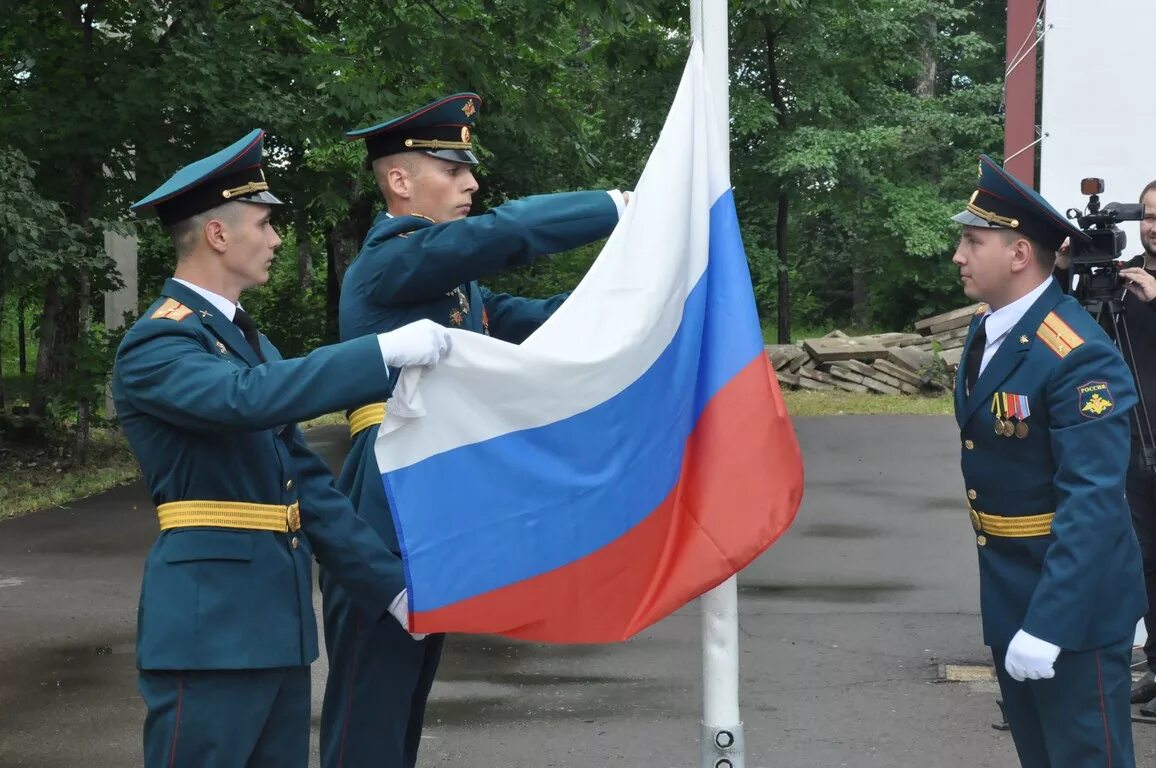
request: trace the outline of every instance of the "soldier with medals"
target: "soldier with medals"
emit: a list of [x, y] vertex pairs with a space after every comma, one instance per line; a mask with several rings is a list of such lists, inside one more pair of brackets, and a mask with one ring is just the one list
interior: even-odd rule
[[325, 464], [309, 448], [295, 422], [389, 395], [389, 367], [436, 364], [449, 347], [445, 330], [429, 321], [319, 349], [304, 358], [284, 360], [238, 302], [242, 290], [265, 282], [280, 239], [270, 222], [271, 208], [281, 202], [270, 190], [261, 167], [264, 133], [259, 128], [216, 154], [189, 164], [132, 208], [139, 212], [155, 211], [177, 252], [176, 270], [159, 297], [126, 334], [116, 354], [112, 388], [118, 419], [138, 460], [157, 512], [160, 532], [145, 562], [138, 616], [137, 657], [140, 690], [147, 708], [144, 736], [145, 768], [305, 768], [309, 760], [310, 664], [319, 654], [310, 573], [315, 556], [344, 586], [367, 618], [398, 627], [406, 620], [400, 599], [404, 586], [400, 562], [337, 489]]
[[[557, 309], [569, 294], [535, 300], [491, 292], [476, 281], [502, 270], [604, 238], [614, 229], [629, 193], [593, 191], [541, 195], [504, 203], [479, 216], [468, 216], [478, 186], [473, 174], [477, 161], [472, 149], [472, 131], [483, 101], [476, 93], [458, 93], [438, 100], [401, 117], [347, 134], [347, 138], [365, 141], [368, 163], [387, 208], [379, 214], [343, 280], [340, 309], [342, 339], [389, 330], [421, 318], [519, 344]], [[415, 638], [395, 625], [371, 621], [326, 570], [321, 571], [327, 653], [330, 665], [321, 723], [322, 767], [411, 768], [416, 764], [426, 703], [442, 653], [444, 635]], [[349, 415], [352, 447], [338, 480], [338, 487], [350, 496], [358, 512], [397, 553], [400, 547], [372, 448], [387, 405], [379, 399], [367, 399]], [[445, 487], [428, 489], [431, 495], [452, 492]]]
[[1134, 629], [1146, 606], [1139, 551], [1123, 490], [1129, 458], [1129, 411], [1137, 401], [1132, 377], [1118, 350], [1088, 312], [1051, 278], [1056, 252], [1064, 239], [1086, 237], [1038, 195], [985, 156], [981, 157], [979, 185], [964, 211], [952, 218], [964, 226], [955, 258], [967, 297], [984, 303], [971, 324], [955, 386], [955, 412], [961, 432], [962, 473], [978, 553], [984, 641], [992, 650], [1005, 710], [1021, 765], [1027, 768], [1073, 768], [1096, 765], [1134, 766], [1130, 713], [1130, 655]]

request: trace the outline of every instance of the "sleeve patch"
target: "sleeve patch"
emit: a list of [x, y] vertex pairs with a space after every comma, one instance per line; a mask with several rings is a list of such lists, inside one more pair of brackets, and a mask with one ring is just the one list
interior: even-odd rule
[[1077, 388], [1080, 415], [1087, 419], [1095, 419], [1111, 413], [1114, 409], [1114, 400], [1106, 381], [1090, 381]]
[[194, 311], [171, 298], [165, 301], [150, 317], [153, 319], [168, 319], [180, 322], [188, 316]]
[[1041, 325], [1037, 330], [1037, 337], [1059, 357], [1064, 358], [1073, 350], [1083, 344], [1084, 340], [1054, 312], [1047, 315]]

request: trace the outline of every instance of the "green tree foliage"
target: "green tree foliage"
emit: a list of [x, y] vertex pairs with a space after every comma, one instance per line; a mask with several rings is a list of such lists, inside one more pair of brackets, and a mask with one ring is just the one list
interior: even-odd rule
[[[663, 0], [160, 0], [0, 2], [0, 175], [0, 318], [12, 318], [12, 303], [23, 300], [36, 318], [31, 409], [53, 429], [66, 422], [85, 432], [114, 340], [98, 324], [101, 292], [117, 281], [101, 246], [101, 231], [111, 226], [132, 228], [140, 239], [139, 284], [143, 309], [173, 268], [171, 247], [153, 220], [135, 220], [126, 209], [188, 160], [208, 154], [257, 126], [267, 129], [268, 177], [288, 204], [275, 219], [284, 241], [269, 284], [244, 298], [260, 325], [290, 355], [335, 339], [339, 282], [380, 204], [357, 143], [342, 140], [344, 131], [390, 118], [447, 92], [473, 90], [485, 96], [479, 131], [480, 210], [516, 196], [567, 189], [633, 187], [666, 115], [689, 45], [688, 3]], [[854, 322], [903, 327], [919, 315], [963, 302], [949, 259], [956, 232], [946, 220], [970, 191], [977, 154], [1000, 146], [1003, 6], [972, 0], [731, 0], [732, 175], [761, 313], [768, 323]], [[544, 296], [574, 287], [598, 250], [593, 247], [490, 279], [495, 289]]]

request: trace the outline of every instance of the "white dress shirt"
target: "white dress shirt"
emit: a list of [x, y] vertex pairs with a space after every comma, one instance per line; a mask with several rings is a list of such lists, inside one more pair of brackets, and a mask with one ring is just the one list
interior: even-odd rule
[[1028, 310], [1046, 290], [1053, 278], [1049, 275], [1038, 287], [1024, 296], [994, 312], [990, 310], [986, 313], [986, 343], [978, 375], [982, 375], [983, 371], [1013, 327], [1021, 320]]
[[225, 318], [232, 322], [237, 308], [240, 304], [235, 304], [226, 298], [220, 295], [194, 284], [182, 279], [173, 277], [173, 280], [188, 288], [207, 300], [222, 313]]

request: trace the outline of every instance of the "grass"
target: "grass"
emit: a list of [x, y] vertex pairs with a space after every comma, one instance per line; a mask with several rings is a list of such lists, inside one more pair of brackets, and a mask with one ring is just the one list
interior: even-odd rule
[[109, 429], [94, 429], [91, 434], [89, 462], [83, 466], [71, 467], [63, 465], [50, 450], [0, 450], [0, 461], [5, 466], [0, 476], [0, 520], [47, 508], [66, 504], [129, 482], [139, 477], [139, 469], [124, 437]]
[[794, 417], [864, 414], [869, 415], [882, 414], [931, 415], [951, 415], [953, 411], [953, 401], [950, 393], [932, 397], [902, 395], [862, 394], [839, 391], [811, 391], [802, 390], [783, 392], [789, 413]]
[[314, 427], [338, 425], [346, 425], [347, 423], [344, 412], [336, 412], [334, 413], [326, 414], [310, 420], [298, 423], [302, 430], [306, 430]]

